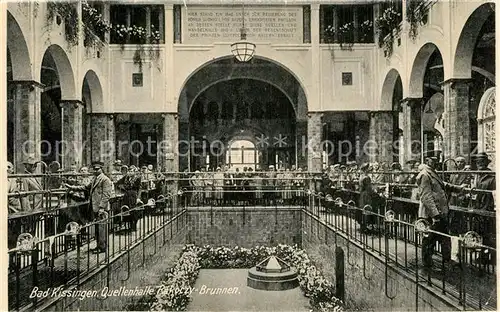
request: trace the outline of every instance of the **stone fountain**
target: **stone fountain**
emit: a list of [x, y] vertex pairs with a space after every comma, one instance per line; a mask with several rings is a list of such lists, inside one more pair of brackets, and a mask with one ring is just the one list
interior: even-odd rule
[[297, 270], [289, 265], [281, 259], [275, 256], [270, 256], [248, 271], [247, 285], [252, 288], [261, 290], [276, 291], [286, 290], [296, 288], [299, 284], [297, 277]]

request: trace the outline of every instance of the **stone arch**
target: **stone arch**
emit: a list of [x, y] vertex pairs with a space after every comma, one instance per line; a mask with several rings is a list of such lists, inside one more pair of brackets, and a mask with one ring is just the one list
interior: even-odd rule
[[484, 24], [491, 14], [494, 14], [495, 4], [491, 2], [489, 3], [485, 3], [479, 6], [469, 17], [465, 23], [459, 37], [457, 47], [454, 55], [453, 78], [471, 78], [472, 64], [472, 60], [477, 40], [481, 30]]
[[436, 45], [432, 42], [428, 42], [421, 47], [416, 56], [413, 63], [410, 76], [408, 92], [408, 97], [415, 98], [421, 98], [423, 95], [424, 83], [424, 79], [427, 67], [429, 60], [432, 55], [436, 51], [442, 55], [440, 51]]
[[[88, 86], [90, 93], [90, 102], [86, 104], [86, 108], [88, 114], [94, 111], [99, 107], [102, 107], [103, 103], [103, 93], [102, 88], [99, 77], [94, 70], [88, 70], [85, 75], [82, 84], [82, 90], [86, 82]], [[82, 92], [83, 95], [83, 89]]]
[[[292, 71], [282, 64], [274, 60], [259, 56], [254, 58], [251, 62], [245, 63], [236, 63], [233, 56], [224, 56], [215, 59], [203, 64], [190, 74], [183, 84], [179, 93], [178, 111], [180, 119], [187, 119], [189, 115], [190, 105], [195, 102], [191, 101], [208, 85], [216, 82], [233, 78], [251, 78], [264, 81], [276, 86], [291, 98], [291, 102], [296, 110], [296, 114], [298, 119], [306, 120], [307, 108], [307, 97], [306, 90], [302, 82]], [[275, 76], [269, 74], [269, 72], [259, 69], [259, 66], [272, 66]]]
[[25, 37], [18, 23], [12, 14], [7, 10], [7, 48], [10, 55], [12, 70], [12, 76], [13, 80], [33, 80], [33, 78], [30, 53], [27, 45]]
[[401, 79], [401, 77], [399, 73], [396, 69], [392, 68], [386, 75], [382, 86], [381, 97], [381, 110], [394, 110], [393, 103], [393, 96], [396, 85], [398, 78]]
[[478, 109], [477, 117], [478, 125], [478, 140], [479, 144], [478, 148], [479, 152], [484, 152], [488, 153], [492, 162], [492, 166], [494, 166], [495, 154], [495, 116], [496, 104], [495, 99], [496, 91], [496, 87], [491, 87], [485, 91], [481, 99]]
[[66, 100], [72, 100], [77, 99], [76, 93], [74, 73], [69, 59], [65, 51], [59, 45], [53, 44], [48, 47], [45, 52], [44, 56], [45, 58], [45, 54], [50, 53], [54, 61], [57, 71], [60, 86], [61, 90], [61, 99]]
[[292, 99], [288, 93], [284, 90], [283, 90], [281, 86], [276, 84], [276, 83], [260, 78], [251, 77], [245, 76], [236, 76], [238, 77], [223, 78], [214, 81], [207, 85], [203, 88], [194, 96], [192, 100], [189, 104], [189, 113], [195, 102], [200, 95], [211, 87], [221, 82], [233, 80], [238, 79], [243, 79], [254, 80], [263, 82], [267, 83], [271, 85], [277, 89], [285, 95], [291, 103], [295, 113], [297, 116], [297, 108], [292, 104], [294, 103]]

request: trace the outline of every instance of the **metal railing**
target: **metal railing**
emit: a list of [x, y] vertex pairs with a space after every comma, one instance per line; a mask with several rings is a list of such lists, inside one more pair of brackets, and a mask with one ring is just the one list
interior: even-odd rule
[[[357, 205], [359, 194], [350, 190], [337, 190], [333, 195], [312, 191], [308, 192], [308, 205], [306, 211], [344, 235], [348, 241], [347, 248], [354, 242], [363, 249], [363, 271], [365, 278], [370, 279], [365, 257], [367, 253], [380, 257], [386, 266], [385, 278], [386, 296], [392, 300], [397, 294], [389, 288], [388, 266], [398, 268], [413, 276], [415, 284], [433, 288], [435, 293], [450, 296], [456, 305], [466, 309], [496, 309], [496, 292], [495, 271], [496, 253], [495, 244], [491, 239], [495, 234], [495, 215], [478, 215], [468, 210], [465, 223], [460, 233], [451, 235], [445, 232], [440, 232], [429, 220], [416, 218], [417, 207], [408, 206], [408, 202], [399, 202], [397, 198], [387, 197], [379, 202], [375, 201], [363, 207]], [[435, 255], [429, 268], [429, 256], [425, 265], [421, 255], [424, 247], [429, 255], [431, 249]], [[451, 249], [452, 259], [443, 258], [443, 245]], [[418, 310], [418, 289], [415, 298], [416, 309]], [[477, 218], [484, 220], [475, 224], [470, 221]], [[490, 223], [490, 227], [485, 228], [476, 225]]]
[[[182, 198], [184, 195], [182, 191], [171, 194], [160, 194], [155, 198], [151, 198], [145, 203], [132, 208], [122, 204], [122, 196], [112, 199], [109, 211], [99, 213], [94, 220], [84, 223], [70, 215], [67, 210], [76, 209], [82, 211], [88, 203], [19, 215], [9, 216], [9, 231], [17, 221], [21, 226], [15, 227], [17, 231], [9, 233], [9, 242], [16, 236], [15, 247], [9, 246], [9, 256], [10, 260], [8, 282], [9, 310], [34, 309], [43, 301], [36, 296], [36, 291], [42, 292], [48, 289], [61, 291], [70, 286], [78, 286], [84, 278], [96, 270], [109, 265], [116, 257], [126, 255], [128, 264], [126, 276], [130, 276], [130, 250], [154, 232], [163, 230], [163, 243], [168, 235], [172, 237], [172, 227], [170, 227], [170, 234], [166, 234], [166, 225], [179, 218], [185, 211]], [[105, 241], [106, 247], [103, 252], [92, 252], [91, 246], [97, 246], [96, 236]], [[145, 253], [144, 244], [142, 244], [142, 264], [150, 256]], [[155, 254], [157, 249], [155, 240]], [[109, 273], [107, 280], [109, 284]]]
[[[370, 252], [383, 258], [387, 265], [393, 265], [415, 275], [417, 282], [436, 287], [444, 294], [451, 294], [465, 307], [489, 307], [496, 303], [487, 288], [492, 284], [484, 283], [485, 290], [477, 293], [481, 288], [471, 290], [467, 279], [494, 275], [496, 268], [493, 260], [496, 254], [494, 242], [496, 225], [494, 212], [467, 207], [451, 206], [450, 219], [458, 221], [448, 234], [433, 230], [428, 223], [417, 219], [418, 201], [395, 196], [394, 189], [399, 187], [415, 188], [415, 184], [379, 183], [384, 197], [374, 198], [367, 207], [357, 207], [360, 192], [356, 190], [358, 172], [344, 172], [343, 176], [351, 179], [330, 181], [324, 173], [300, 172], [285, 172], [233, 173], [217, 176], [213, 173], [166, 173], [154, 181], [155, 187], [145, 189], [139, 194], [137, 207], [125, 207], [123, 196], [119, 195], [111, 200], [108, 215], [90, 220], [86, 212], [91, 211], [88, 202], [71, 203], [68, 198], [69, 189], [59, 189], [12, 193], [8, 197], [41, 196], [43, 202], [42, 209], [9, 214], [9, 309], [19, 309], [28, 306], [37, 307], [39, 303], [37, 298], [30, 298], [26, 294], [36, 288], [42, 290], [51, 287], [78, 285], [83, 277], [98, 268], [108, 265], [110, 260], [119, 254], [128, 253], [133, 245], [141, 241], [153, 231], [159, 230], [189, 208], [222, 206], [263, 207], [275, 208], [288, 206], [301, 208], [343, 233], [349, 240], [363, 246], [364, 252]], [[455, 260], [459, 267], [459, 281], [449, 281], [444, 274], [439, 278], [431, 271], [422, 274], [419, 259], [423, 236], [432, 233], [451, 239], [456, 255]], [[103, 232], [107, 233], [108, 243], [105, 253], [92, 254], [89, 249], [96, 244], [95, 235]], [[465, 188], [467, 194], [488, 193], [493, 191]], [[441, 245], [435, 245], [437, 260], [441, 259]], [[351, 188], [331, 187], [332, 182], [336, 185], [348, 184]], [[443, 272], [448, 268], [441, 264]]]

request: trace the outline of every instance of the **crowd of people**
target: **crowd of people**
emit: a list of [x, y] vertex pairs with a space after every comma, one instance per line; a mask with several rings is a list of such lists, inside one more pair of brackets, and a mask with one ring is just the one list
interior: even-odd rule
[[[165, 177], [173, 178], [185, 192], [190, 205], [268, 205], [283, 204], [287, 205], [304, 203], [306, 188], [332, 195], [338, 190], [359, 191], [358, 207], [370, 206], [377, 212], [381, 212], [384, 201], [381, 194], [389, 185], [394, 197], [403, 197], [419, 201], [418, 217], [427, 220], [435, 230], [443, 233], [460, 234], [464, 228], [448, 206], [452, 205], [490, 211], [495, 209], [494, 195], [495, 185], [495, 176], [488, 167], [489, 161], [487, 154], [481, 153], [473, 158], [473, 167], [480, 172], [468, 172], [472, 168], [466, 165], [465, 157], [458, 157], [454, 160], [456, 173], [448, 174], [438, 172], [442, 167], [434, 157], [426, 157], [424, 165], [414, 161], [407, 162], [404, 171], [399, 163], [365, 163], [361, 165], [353, 161], [329, 166], [319, 175], [293, 166], [289, 168], [270, 166], [265, 170], [250, 167], [232, 168], [225, 166], [212, 169], [201, 168], [192, 173], [188, 172], [173, 175], [155, 170], [153, 164], [140, 167], [123, 165], [118, 159], [109, 174], [104, 173], [104, 163], [94, 162], [91, 168], [72, 166], [67, 173], [59, 169], [43, 183], [35, 174], [37, 163], [32, 157], [24, 161], [25, 171], [23, 177], [12, 177], [15, 168], [8, 162], [9, 194], [36, 191], [25, 196], [9, 196], [9, 213], [41, 209], [45, 198], [41, 192], [45, 189], [65, 189], [70, 213], [68, 218], [83, 224], [101, 218], [101, 214], [110, 210], [109, 202], [117, 194], [123, 194], [122, 204], [133, 209], [141, 199], [141, 193], [153, 191], [164, 194]], [[423, 242], [423, 260], [428, 264], [435, 241], [441, 241], [443, 254], [449, 255], [449, 241], [438, 235], [430, 235]], [[488, 233], [495, 228], [494, 218], [490, 218], [489, 230], [481, 232], [485, 239], [485, 243], [493, 246], [494, 234]], [[374, 222], [358, 214], [357, 219], [363, 231], [373, 229]], [[105, 248], [105, 235], [97, 235], [99, 241], [95, 252], [103, 252]], [[79, 205], [87, 201], [91, 202], [86, 211]], [[132, 218], [131, 229], [135, 231], [137, 218]], [[105, 229], [96, 228], [96, 232], [106, 233]], [[464, 191], [473, 189], [479, 192]], [[79, 207], [76, 211], [72, 206]]]

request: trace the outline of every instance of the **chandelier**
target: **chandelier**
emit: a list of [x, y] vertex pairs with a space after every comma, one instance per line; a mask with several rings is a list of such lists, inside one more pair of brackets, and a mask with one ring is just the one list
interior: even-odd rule
[[240, 29], [241, 37], [240, 41], [231, 44], [231, 51], [235, 58], [240, 62], [247, 62], [251, 60], [254, 56], [255, 50], [256, 45], [247, 41], [246, 36], [245, 21], [244, 6], [243, 2], [242, 11], [242, 28]]

